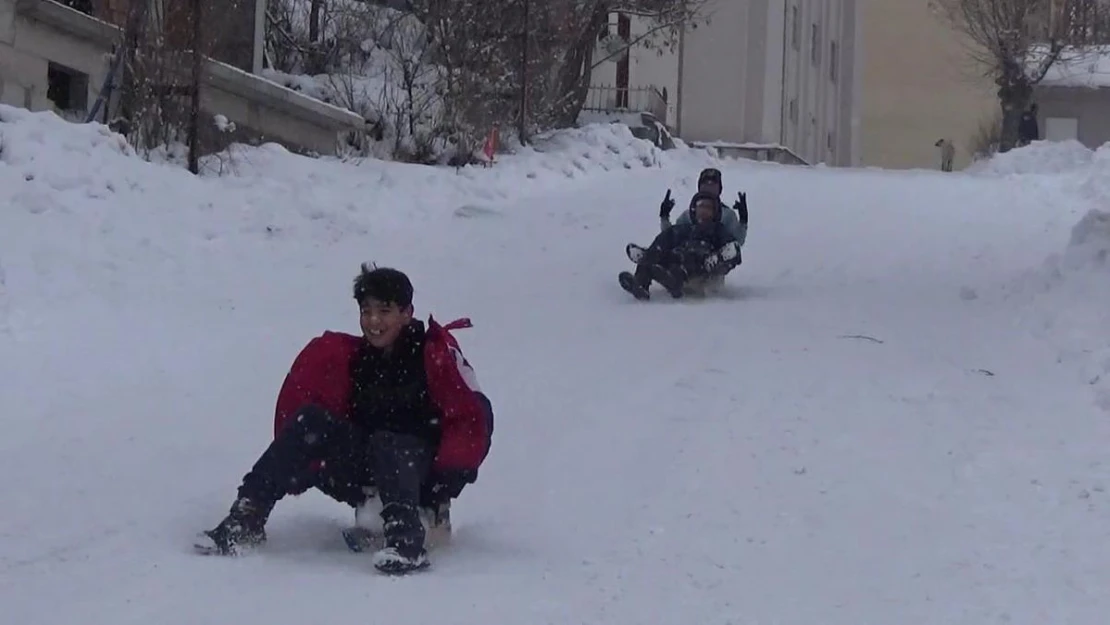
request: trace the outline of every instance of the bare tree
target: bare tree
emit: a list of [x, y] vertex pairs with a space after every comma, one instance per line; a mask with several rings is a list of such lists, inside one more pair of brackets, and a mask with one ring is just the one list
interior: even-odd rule
[[1002, 119], [999, 151], [1006, 152], [1017, 144], [1020, 119], [1031, 103], [1034, 87], [1041, 82], [1055, 64], [1066, 61], [1069, 55], [1105, 36], [1106, 12], [1102, 0], [930, 0], [933, 6], [945, 20], [968, 39], [970, 58], [996, 86]]
[[188, 167], [198, 173], [201, 144], [216, 131], [203, 125], [209, 118], [200, 111], [203, 68], [208, 59], [221, 57], [232, 63], [244, 64], [244, 54], [249, 54], [249, 37], [241, 27], [244, 20], [251, 19], [251, 9], [240, 0], [133, 0], [129, 5], [122, 41], [117, 49], [122, 65], [118, 115], [110, 122], [114, 128], [127, 136], [132, 145], [143, 152], [183, 141], [189, 146]]
[[[289, 73], [328, 74], [326, 81], [342, 105], [357, 111], [393, 134], [395, 156], [425, 162], [434, 150], [449, 143], [457, 158], [466, 161], [493, 127], [500, 127], [510, 141], [514, 130], [522, 142], [533, 132], [574, 125], [586, 99], [592, 70], [604, 60], [593, 58], [611, 13], [622, 12], [637, 17], [645, 34], [608, 48], [610, 53], [621, 54], [633, 47], [663, 49], [673, 47], [682, 32], [701, 21], [707, 0], [271, 0], [268, 10], [268, 45], [277, 70]], [[369, 111], [356, 105], [356, 85], [374, 85], [383, 92]], [[374, 59], [359, 57], [368, 50]], [[410, 144], [403, 146], [395, 142], [403, 139]]]
[[515, 127], [522, 140], [531, 131], [574, 125], [587, 96], [591, 71], [603, 60], [594, 60], [594, 52], [612, 13], [623, 12], [644, 20], [647, 33], [612, 52], [619, 54], [632, 47], [673, 48], [681, 32], [703, 20], [707, 0], [412, 0], [412, 12], [428, 26], [438, 50], [437, 60], [446, 70], [449, 117], [473, 132], [497, 124], [505, 128]]
[[[531, 32], [556, 35], [540, 40], [541, 60], [545, 65], [532, 74], [546, 78], [528, 101], [535, 107], [534, 122], [538, 127], [564, 127], [573, 125], [586, 99], [592, 70], [603, 62], [634, 48], [643, 48], [661, 51], [675, 49], [683, 31], [696, 27], [707, 19], [707, 0], [557, 0], [548, 3], [540, 14], [541, 24]], [[608, 48], [606, 58], [594, 59], [594, 52], [609, 23], [609, 15], [619, 13], [640, 19], [644, 27], [643, 34]]]

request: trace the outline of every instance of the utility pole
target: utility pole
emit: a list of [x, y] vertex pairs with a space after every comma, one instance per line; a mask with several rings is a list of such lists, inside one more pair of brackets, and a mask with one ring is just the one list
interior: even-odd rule
[[201, 81], [204, 56], [201, 49], [202, 37], [202, 8], [203, 0], [192, 0], [192, 88], [190, 92], [191, 101], [189, 118], [188, 137], [189, 148], [188, 157], [188, 170], [195, 175], [199, 173], [199, 150], [200, 96]]
[[527, 142], [526, 126], [527, 122], [528, 80], [528, 70], [529, 16], [530, 0], [523, 0], [523, 26], [522, 31], [521, 78], [518, 132], [519, 139], [522, 144]]

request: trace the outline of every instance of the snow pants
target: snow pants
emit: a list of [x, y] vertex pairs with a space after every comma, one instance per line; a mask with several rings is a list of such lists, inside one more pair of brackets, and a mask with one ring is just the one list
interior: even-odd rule
[[669, 249], [661, 245], [664, 235], [660, 233], [650, 247], [646, 248], [643, 257], [636, 267], [635, 278], [641, 284], [646, 286], [652, 283], [651, 266], [657, 264], [677, 273], [685, 281], [692, 278], [706, 278], [722, 277], [741, 264], [741, 258], [738, 254], [736, 259], [720, 263], [711, 274], [705, 270], [704, 263], [707, 256], [707, 251], [684, 246]]
[[334, 499], [353, 506], [361, 505], [367, 499], [362, 487], [375, 486], [383, 506], [382, 514], [387, 542], [400, 549], [424, 544], [424, 531], [418, 513], [423, 485], [428, 476], [435, 451], [425, 441], [416, 437], [383, 431], [369, 432], [345, 420], [337, 418], [318, 406], [309, 404], [298, 411], [291, 424], [283, 429], [263, 453], [243, 479], [238, 495], [258, 502], [275, 503], [289, 493], [315, 487]]

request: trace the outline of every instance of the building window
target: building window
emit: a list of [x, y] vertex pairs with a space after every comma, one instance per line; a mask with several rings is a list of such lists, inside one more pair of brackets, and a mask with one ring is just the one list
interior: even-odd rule
[[798, 114], [799, 114], [797, 98], [792, 98], [789, 103], [789, 113], [788, 111], [789, 118], [792, 123], [797, 124], [798, 120]]
[[791, 39], [793, 50], [800, 50], [800, 38], [801, 34], [800, 29], [800, 19], [798, 5], [793, 5], [792, 10]]
[[830, 57], [829, 72], [830, 80], [834, 83], [836, 83], [838, 78], [838, 66], [839, 62], [838, 45], [836, 41], [832, 41], [830, 44]]
[[827, 133], [827, 147], [829, 151], [834, 151], [834, 135], [831, 131]]
[[93, 15], [93, 4], [92, 0], [61, 0], [61, 4], [85, 14], [89, 15]]
[[48, 63], [47, 74], [47, 97], [60, 111], [85, 113], [88, 109], [88, 99], [89, 77], [83, 73], [55, 63]]
[[817, 64], [819, 60], [819, 32], [817, 23], [813, 23], [811, 27], [811, 60], [813, 64]]

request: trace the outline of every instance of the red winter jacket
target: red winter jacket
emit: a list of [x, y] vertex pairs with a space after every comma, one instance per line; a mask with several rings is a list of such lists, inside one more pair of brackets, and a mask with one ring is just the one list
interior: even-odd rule
[[[470, 326], [469, 320], [464, 319], [442, 326], [429, 317], [424, 353], [430, 398], [441, 415], [442, 436], [433, 467], [434, 471], [477, 471], [489, 451], [493, 426], [489, 401], [477, 386], [473, 372], [449, 330]], [[350, 373], [351, 361], [363, 341], [362, 337], [339, 332], [325, 331], [322, 335], [312, 339], [296, 357], [279, 392], [275, 411], [274, 432], [275, 438], [298, 410], [308, 404], [317, 404], [335, 416], [348, 419], [352, 384]]]

